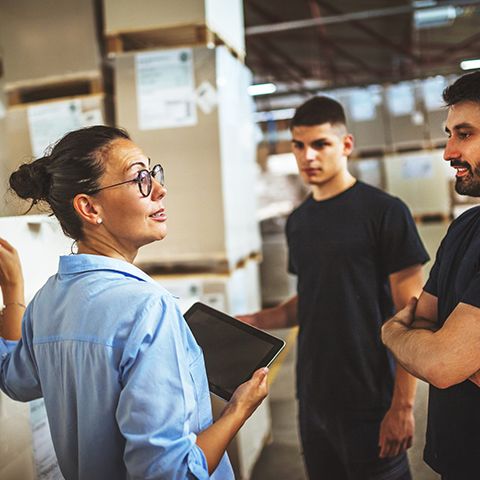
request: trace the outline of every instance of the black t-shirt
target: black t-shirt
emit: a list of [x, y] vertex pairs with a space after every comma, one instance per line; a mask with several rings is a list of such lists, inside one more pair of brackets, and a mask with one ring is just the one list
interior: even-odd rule
[[389, 275], [414, 265], [426, 262], [429, 258], [418, 235], [414, 222], [406, 205], [400, 200], [358, 180], [352, 187], [331, 199], [316, 201], [311, 196], [289, 216], [286, 229], [289, 249], [289, 270], [298, 276], [298, 317], [300, 326], [297, 371], [297, 388], [299, 399], [328, 414], [339, 411], [344, 419], [351, 418], [380, 421], [390, 406], [394, 383], [394, 361], [381, 340], [381, 325], [395, 313], [389, 282]]
[[[427, 438], [424, 457], [426, 462], [435, 470], [444, 475], [455, 475], [463, 480], [480, 479], [480, 388], [468, 380], [443, 390], [430, 386]], [[424, 290], [438, 298], [438, 321], [441, 326], [460, 302], [480, 308], [480, 206], [467, 211], [452, 223], [437, 253], [437, 257]]]

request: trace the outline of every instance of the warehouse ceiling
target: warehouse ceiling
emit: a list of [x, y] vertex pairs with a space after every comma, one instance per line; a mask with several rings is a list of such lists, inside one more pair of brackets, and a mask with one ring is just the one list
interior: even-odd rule
[[425, 78], [438, 75], [458, 75], [464, 73], [460, 66], [462, 60], [480, 58], [480, 1], [460, 1], [360, 0], [244, 0], [244, 11], [246, 31], [246, 63], [253, 72], [255, 84], [271, 82], [277, 85], [277, 91], [267, 97], [280, 97], [294, 93], [309, 94], [324, 90], [355, 86], [395, 83], [416, 78]]

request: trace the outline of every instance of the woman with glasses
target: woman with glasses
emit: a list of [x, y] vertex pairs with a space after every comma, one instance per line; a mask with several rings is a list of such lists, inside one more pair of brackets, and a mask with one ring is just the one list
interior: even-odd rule
[[163, 239], [167, 233], [164, 199], [166, 192], [161, 165], [150, 165], [150, 160], [122, 129], [96, 126], [69, 133], [56, 144], [49, 155], [22, 166], [10, 176], [10, 185], [19, 197], [36, 202], [46, 202], [64, 230], [77, 243], [77, 254], [61, 257], [57, 274], [49, 279], [27, 307], [22, 323], [22, 337], [18, 343], [0, 341], [0, 386], [7, 395], [23, 402], [44, 396], [54, 446], [64, 479], [104, 480], [109, 479], [234, 479], [233, 473], [225, 451], [230, 440], [267, 395], [267, 369], [260, 369], [250, 381], [240, 386], [218, 420], [212, 424], [211, 408], [203, 356], [171, 295], [132, 263], [140, 246]]

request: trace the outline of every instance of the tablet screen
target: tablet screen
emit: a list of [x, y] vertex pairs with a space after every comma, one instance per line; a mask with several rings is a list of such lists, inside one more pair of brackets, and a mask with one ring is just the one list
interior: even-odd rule
[[211, 392], [227, 401], [239, 385], [250, 379], [256, 370], [269, 365], [285, 345], [284, 341], [240, 321], [232, 317], [201, 303], [195, 303], [185, 314], [185, 318], [204, 353], [207, 375]]

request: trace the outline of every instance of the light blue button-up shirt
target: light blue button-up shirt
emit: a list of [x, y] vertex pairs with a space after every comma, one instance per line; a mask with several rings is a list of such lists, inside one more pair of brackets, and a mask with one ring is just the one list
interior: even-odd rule
[[210, 478], [204, 453], [196, 445], [196, 434], [212, 424], [212, 414], [203, 355], [171, 295], [142, 271], [127, 262], [95, 255], [61, 256], [58, 271], [35, 296], [25, 312], [22, 328], [22, 339], [18, 342], [7, 342], [0, 339], [0, 388], [13, 399], [24, 401], [44, 397], [54, 445], [62, 472], [66, 479], [99, 480], [142, 479], [199, 479], [234, 480], [234, 475], [226, 454]]

